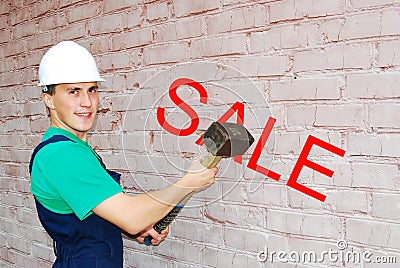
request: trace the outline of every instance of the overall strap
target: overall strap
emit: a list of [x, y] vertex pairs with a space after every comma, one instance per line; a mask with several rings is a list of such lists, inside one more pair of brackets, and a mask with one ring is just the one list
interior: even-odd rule
[[36, 155], [39, 151], [41, 149], [46, 145], [52, 143], [62, 141], [70, 141], [76, 143], [76, 142], [69, 138], [65, 136], [61, 135], [55, 135], [50, 138], [46, 140], [41, 142], [34, 150], [31, 157], [29, 165], [29, 173], [31, 174], [33, 162]]

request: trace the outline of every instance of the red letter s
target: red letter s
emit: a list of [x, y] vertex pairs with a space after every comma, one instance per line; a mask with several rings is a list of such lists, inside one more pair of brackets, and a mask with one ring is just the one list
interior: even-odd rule
[[195, 89], [199, 92], [200, 96], [200, 102], [206, 105], [208, 96], [206, 91], [202, 85], [195, 81], [187, 78], [179, 78], [174, 81], [170, 86], [169, 90], [169, 94], [173, 102], [179, 107], [191, 118], [191, 122], [190, 126], [185, 129], [179, 129], [174, 127], [167, 122], [165, 118], [165, 109], [161, 107], [158, 107], [157, 112], [157, 117], [158, 121], [163, 128], [172, 134], [179, 136], [186, 136], [190, 135], [195, 132], [198, 127], [199, 123], [199, 119], [197, 113], [186, 103], [177, 95], [177, 88], [182, 85], [186, 85], [191, 87]]

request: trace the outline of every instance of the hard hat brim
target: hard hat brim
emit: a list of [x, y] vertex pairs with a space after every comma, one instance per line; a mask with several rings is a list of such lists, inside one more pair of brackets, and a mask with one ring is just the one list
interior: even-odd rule
[[46, 86], [50, 85], [65, 84], [83, 83], [88, 82], [106, 82], [106, 80], [102, 78], [98, 78], [98, 79], [87, 81], [78, 81], [80, 82], [73, 81], [75, 82], [68, 81], [64, 81], [60, 82], [60, 81], [55, 82], [49, 81], [40, 82], [36, 85], [39, 86]]

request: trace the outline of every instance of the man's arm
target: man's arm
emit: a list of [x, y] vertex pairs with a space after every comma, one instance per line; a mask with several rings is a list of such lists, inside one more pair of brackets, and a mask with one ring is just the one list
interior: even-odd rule
[[92, 211], [99, 216], [109, 221], [127, 232], [131, 234], [136, 234], [142, 231], [147, 227], [152, 225], [163, 217], [189, 193], [201, 191], [210, 186], [214, 181], [217, 168], [207, 169], [200, 165], [200, 161], [195, 161], [190, 168], [188, 172], [182, 179], [168, 187], [163, 189], [133, 196], [129, 196], [123, 193], [119, 193], [112, 196], [97, 205]]

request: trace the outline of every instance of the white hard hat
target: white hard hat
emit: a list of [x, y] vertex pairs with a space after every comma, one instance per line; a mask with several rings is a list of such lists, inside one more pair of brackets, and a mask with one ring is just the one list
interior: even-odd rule
[[72, 41], [63, 41], [52, 47], [46, 52], [41, 61], [39, 67], [39, 82], [38, 86], [42, 86], [65, 83], [96, 82], [105, 80], [101, 78], [94, 59], [90, 52], [85, 48]]

